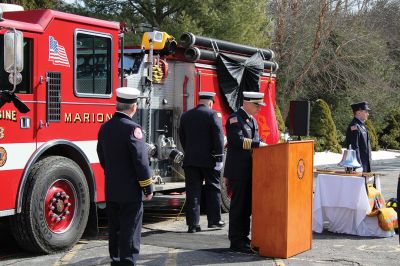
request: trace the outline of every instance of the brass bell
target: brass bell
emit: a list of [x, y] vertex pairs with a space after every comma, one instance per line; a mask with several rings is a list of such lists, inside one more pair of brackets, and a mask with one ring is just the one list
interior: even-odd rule
[[349, 147], [346, 151], [345, 149], [343, 155], [342, 159], [338, 164], [338, 165], [346, 168], [346, 172], [349, 172], [347, 173], [354, 171], [355, 168], [360, 168], [361, 166], [361, 165], [358, 161], [356, 155], [356, 151], [352, 149], [350, 144]]

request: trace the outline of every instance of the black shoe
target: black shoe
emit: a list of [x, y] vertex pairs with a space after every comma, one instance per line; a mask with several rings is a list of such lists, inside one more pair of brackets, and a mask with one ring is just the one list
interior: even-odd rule
[[208, 224], [208, 228], [221, 228], [225, 226], [225, 222], [223, 221], [219, 221], [215, 223], [210, 223]]
[[190, 225], [189, 227], [188, 225], [188, 231], [186, 232], [191, 233], [199, 232], [201, 231], [201, 227], [199, 225], [195, 225], [195, 226]]
[[254, 253], [251, 248], [249, 244], [245, 243], [241, 242], [243, 243], [231, 243], [230, 248], [231, 251], [243, 253], [249, 254], [253, 254]]

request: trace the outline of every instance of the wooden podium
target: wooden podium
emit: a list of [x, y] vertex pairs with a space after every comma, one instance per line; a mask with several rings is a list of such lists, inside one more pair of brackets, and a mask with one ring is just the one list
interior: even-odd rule
[[312, 218], [313, 164], [314, 142], [312, 141], [296, 141], [277, 144], [259, 148], [253, 151], [252, 201], [252, 245], [259, 248], [259, 254], [262, 256], [278, 258], [287, 258], [310, 249], [312, 245]]

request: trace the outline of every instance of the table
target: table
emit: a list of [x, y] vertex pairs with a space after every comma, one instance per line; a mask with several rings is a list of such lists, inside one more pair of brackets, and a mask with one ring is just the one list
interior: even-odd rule
[[[329, 223], [328, 231], [362, 236], [389, 237], [394, 236], [394, 231], [384, 231], [379, 227], [377, 217], [369, 217], [365, 215], [371, 211], [369, 204], [366, 189], [364, 177], [334, 175], [326, 174], [319, 174], [317, 177], [317, 182], [314, 195], [313, 216], [313, 231], [320, 233], [324, 230], [324, 223]], [[377, 187], [380, 188], [379, 178], [377, 176]]]

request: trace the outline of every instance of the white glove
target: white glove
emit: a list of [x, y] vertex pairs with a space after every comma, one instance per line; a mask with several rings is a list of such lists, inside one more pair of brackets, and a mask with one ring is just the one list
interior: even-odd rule
[[153, 193], [152, 193], [148, 195], [143, 195], [143, 200], [148, 201], [152, 199], [153, 195]]
[[259, 145], [259, 147], [263, 147], [268, 145], [267, 144], [261, 141]]
[[216, 164], [214, 168], [214, 170], [220, 171], [223, 167], [223, 162], [216, 162]]

